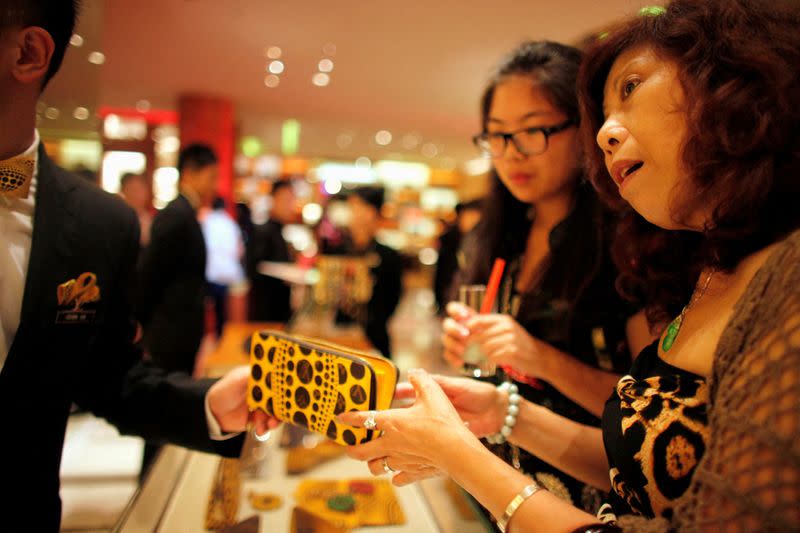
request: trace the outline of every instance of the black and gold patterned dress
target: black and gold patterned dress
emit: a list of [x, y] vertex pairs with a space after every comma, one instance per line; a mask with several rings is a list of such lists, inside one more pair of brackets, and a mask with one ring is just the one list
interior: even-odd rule
[[705, 451], [708, 434], [708, 391], [706, 379], [698, 375], [671, 365], [658, 356], [658, 343], [654, 342], [642, 351], [627, 375], [620, 380], [614, 393], [606, 404], [602, 423], [604, 443], [609, 462], [612, 488], [608, 505], [604, 505], [600, 515], [606, 519], [613, 519], [613, 515], [634, 514], [652, 518], [657, 517], [671, 518], [677, 501], [687, 491], [697, 464]]

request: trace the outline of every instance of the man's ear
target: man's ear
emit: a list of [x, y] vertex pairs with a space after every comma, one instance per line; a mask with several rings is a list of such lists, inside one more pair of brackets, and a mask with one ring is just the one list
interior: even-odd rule
[[15, 63], [12, 69], [12, 74], [17, 81], [27, 84], [43, 82], [45, 78], [53, 56], [55, 46], [52, 36], [41, 27], [31, 26], [20, 30], [16, 39], [16, 44], [18, 52]]

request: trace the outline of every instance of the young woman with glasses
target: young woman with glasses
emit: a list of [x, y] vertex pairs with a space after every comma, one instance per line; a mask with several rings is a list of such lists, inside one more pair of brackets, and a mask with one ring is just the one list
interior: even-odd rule
[[[485, 355], [506, 370], [494, 381], [514, 383], [523, 397], [580, 423], [597, 425], [606, 398], [632, 358], [625, 326], [633, 312], [632, 306], [623, 302], [614, 289], [615, 272], [608, 251], [614, 219], [602, 206], [593, 188], [584, 179], [578, 133], [579, 116], [575, 84], [581, 53], [575, 48], [551, 42], [524, 42], [507, 57], [487, 86], [482, 99], [482, 132], [473, 138], [477, 147], [492, 159], [491, 190], [484, 202], [482, 220], [464, 252], [470, 267], [456, 278], [459, 283], [486, 283], [495, 258], [507, 260], [507, 271], [500, 291], [498, 313], [478, 317], [459, 303], [448, 304], [443, 339], [446, 360], [460, 368], [466, 343], [479, 342]], [[493, 451], [570, 502], [594, 513], [602, 499], [597, 490], [510, 443], [491, 445]], [[649, 339], [643, 320], [639, 319], [639, 337]], [[644, 344], [634, 340], [632, 347]]]

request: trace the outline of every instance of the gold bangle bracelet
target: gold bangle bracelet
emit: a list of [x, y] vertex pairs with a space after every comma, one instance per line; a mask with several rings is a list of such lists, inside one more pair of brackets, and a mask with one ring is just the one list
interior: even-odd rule
[[535, 482], [533, 482], [521, 490], [511, 501], [507, 507], [502, 517], [497, 520], [497, 525], [501, 533], [505, 533], [508, 523], [521, 504], [541, 489], [541, 487]]

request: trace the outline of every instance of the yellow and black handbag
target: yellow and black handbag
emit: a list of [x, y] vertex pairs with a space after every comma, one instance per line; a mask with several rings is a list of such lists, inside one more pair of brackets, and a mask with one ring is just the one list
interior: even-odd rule
[[343, 425], [336, 420], [337, 415], [349, 411], [384, 410], [390, 407], [399, 375], [397, 368], [391, 361], [383, 357], [312, 339], [271, 331], [261, 331], [253, 335], [251, 346], [251, 374], [248, 385], [248, 406], [251, 411], [260, 410], [281, 420], [314, 431], [344, 445], [351, 445], [367, 442], [377, 437], [379, 432]]

